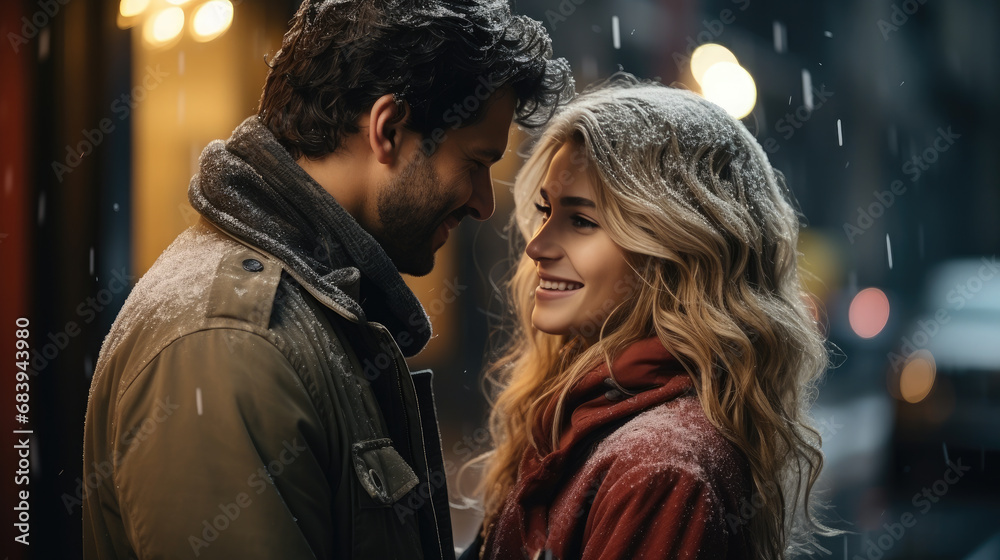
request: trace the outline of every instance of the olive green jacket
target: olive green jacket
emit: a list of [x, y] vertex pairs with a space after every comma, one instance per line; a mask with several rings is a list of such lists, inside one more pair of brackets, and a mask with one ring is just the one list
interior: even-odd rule
[[429, 371], [410, 374], [401, 347], [411, 356], [422, 348], [431, 332], [427, 317], [379, 247], [333, 200], [304, 174], [253, 117], [238, 128], [227, 143], [214, 142], [203, 153], [201, 172], [191, 184], [190, 198], [203, 217], [174, 241], [132, 291], [102, 347], [91, 388], [84, 442], [84, 558], [155, 558], [454, 558], [446, 491]]

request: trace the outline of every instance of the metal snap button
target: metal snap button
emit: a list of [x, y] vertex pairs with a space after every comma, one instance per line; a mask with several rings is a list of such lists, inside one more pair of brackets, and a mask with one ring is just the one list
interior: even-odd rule
[[263, 265], [260, 261], [256, 259], [251, 258], [242, 261], [242, 266], [246, 271], [253, 272], [259, 272], [263, 270]]

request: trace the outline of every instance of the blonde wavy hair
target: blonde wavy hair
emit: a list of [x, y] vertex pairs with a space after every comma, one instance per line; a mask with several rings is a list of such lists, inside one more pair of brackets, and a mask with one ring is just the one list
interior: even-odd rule
[[632, 342], [655, 335], [690, 374], [707, 418], [750, 462], [756, 513], [743, 521], [755, 558], [779, 559], [814, 546], [816, 534], [837, 534], [817, 520], [812, 490], [823, 465], [821, 437], [808, 416], [817, 381], [828, 366], [829, 354], [802, 287], [797, 266], [798, 216], [781, 176], [772, 169], [763, 150], [743, 125], [694, 93], [645, 82], [620, 72], [602, 85], [587, 90], [554, 117], [515, 181], [516, 223], [524, 242], [538, 229], [540, 216], [534, 207], [553, 156], [564, 143], [573, 142], [585, 157], [575, 158], [592, 176], [604, 230], [622, 248], [639, 281], [627, 302], [598, 319], [599, 340], [587, 347], [578, 336], [545, 334], [532, 327], [533, 294], [538, 282], [533, 261], [523, 254], [508, 285], [515, 322], [510, 339], [485, 376], [491, 408], [489, 425], [495, 449], [476, 459], [484, 469], [480, 489], [485, 516], [484, 531], [488, 532], [517, 477], [519, 461], [529, 445], [543, 452], [556, 448], [562, 426], [557, 420], [548, 442], [534, 441], [531, 429], [549, 401], [556, 398], [559, 420], [567, 393], [584, 374], [601, 362], [609, 363]]

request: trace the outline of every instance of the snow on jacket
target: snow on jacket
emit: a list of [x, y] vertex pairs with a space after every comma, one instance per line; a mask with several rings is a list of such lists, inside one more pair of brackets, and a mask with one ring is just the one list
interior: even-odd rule
[[[739, 507], [749, 498], [749, 470], [744, 456], [709, 423], [694, 392], [691, 378], [655, 337], [631, 344], [614, 362], [613, 371], [621, 387], [637, 395], [628, 397], [614, 387], [605, 364], [593, 369], [569, 394], [566, 408], [569, 412], [557, 450], [545, 454], [530, 448], [524, 454], [515, 486], [504, 503], [484, 548], [484, 557], [493, 560], [533, 558], [554, 559], [748, 559]], [[537, 442], [548, 442], [555, 415], [554, 400], [545, 410], [533, 433]]]
[[240, 125], [228, 141], [208, 144], [188, 194], [201, 219], [178, 236], [132, 290], [103, 345], [91, 387], [85, 427], [83, 519], [85, 559], [241, 558], [323, 559], [372, 558], [453, 558], [446, 488], [429, 371], [410, 374], [404, 359], [424, 347], [431, 334], [428, 317], [379, 244], [298, 166], [255, 116]]

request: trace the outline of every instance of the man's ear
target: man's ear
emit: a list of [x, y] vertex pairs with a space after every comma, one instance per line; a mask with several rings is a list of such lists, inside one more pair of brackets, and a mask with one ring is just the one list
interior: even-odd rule
[[386, 94], [376, 100], [370, 112], [368, 132], [370, 146], [377, 160], [383, 164], [391, 164], [398, 157], [401, 146], [404, 126], [409, 118], [409, 105], [404, 101], [397, 104], [392, 94]]

